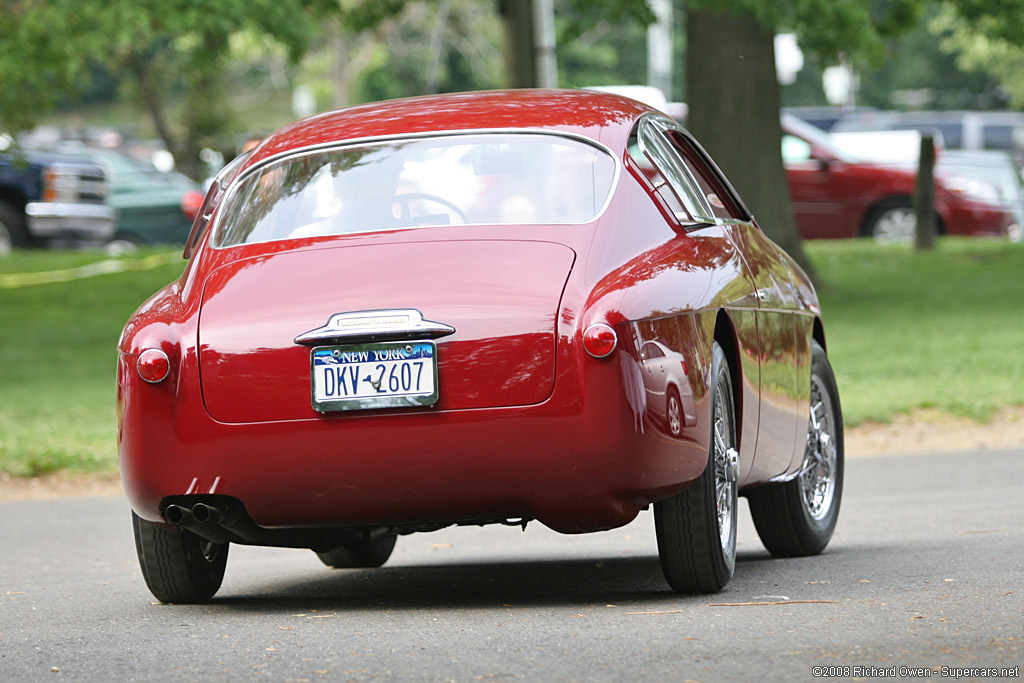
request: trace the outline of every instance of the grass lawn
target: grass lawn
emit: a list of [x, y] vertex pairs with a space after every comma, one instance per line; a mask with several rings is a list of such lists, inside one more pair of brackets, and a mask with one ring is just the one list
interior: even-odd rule
[[1001, 406], [1024, 405], [1024, 243], [1010, 244], [1002, 241], [944, 238], [931, 253], [918, 253], [906, 247], [876, 245], [867, 241], [809, 242], [805, 246], [824, 283], [819, 289], [831, 360], [838, 380], [845, 421], [851, 426], [866, 420], [888, 421], [893, 415], [917, 408], [932, 408], [984, 422]]
[[121, 329], [132, 312], [157, 289], [176, 278], [183, 271], [184, 261], [165, 250], [144, 250], [123, 261], [138, 268], [162, 261], [165, 265], [149, 269], [105, 274], [71, 281], [10, 287], [13, 274], [63, 271], [110, 259], [101, 252], [26, 251], [0, 258], [0, 470], [16, 476], [30, 476], [58, 470], [105, 471], [116, 470], [115, 399], [116, 346]]
[[[983, 421], [1001, 406], [1024, 404], [1024, 245], [994, 241], [944, 239], [931, 253], [919, 254], [902, 247], [881, 247], [865, 241], [819, 242], [805, 245], [826, 284], [820, 288], [831, 358], [837, 374], [846, 422], [851, 425], [870, 419], [884, 421], [898, 413], [924, 406]], [[0, 259], [0, 470], [19, 477], [60, 470], [115, 471], [115, 394], [116, 340], [125, 321], [144, 299], [180, 274], [184, 264], [172, 251], [143, 251], [121, 262], [131, 269], [62, 282], [34, 283], [20, 274], [65, 271], [109, 259], [100, 252], [18, 252]]]

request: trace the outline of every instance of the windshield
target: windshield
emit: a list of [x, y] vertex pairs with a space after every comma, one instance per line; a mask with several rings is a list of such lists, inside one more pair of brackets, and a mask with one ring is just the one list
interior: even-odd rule
[[782, 114], [781, 120], [784, 131], [799, 138], [812, 145], [822, 148], [840, 160], [849, 163], [855, 163], [859, 160], [852, 154], [837, 146], [829, 134], [814, 126], [790, 114]]
[[459, 224], [577, 224], [592, 221], [601, 213], [611, 191], [617, 166], [612, 156], [600, 148], [572, 138], [538, 132], [454, 135], [358, 144], [302, 154], [276, 161], [245, 177], [233, 191], [218, 222], [215, 244], [221, 247], [274, 240]]

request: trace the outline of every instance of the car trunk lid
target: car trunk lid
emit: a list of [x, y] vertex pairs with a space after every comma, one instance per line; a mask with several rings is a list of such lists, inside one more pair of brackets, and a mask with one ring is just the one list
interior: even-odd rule
[[557, 310], [575, 255], [571, 248], [548, 241], [467, 241], [391, 243], [282, 252], [232, 262], [214, 271], [205, 284], [199, 330], [199, 358], [204, 402], [211, 417], [222, 422], [245, 423], [318, 417], [311, 400], [311, 346], [297, 343], [296, 338], [325, 326], [336, 315], [352, 312], [415, 309], [427, 320], [456, 329], [437, 340], [439, 399], [433, 407], [413, 410], [448, 410], [536, 404], [550, 396], [554, 383]]

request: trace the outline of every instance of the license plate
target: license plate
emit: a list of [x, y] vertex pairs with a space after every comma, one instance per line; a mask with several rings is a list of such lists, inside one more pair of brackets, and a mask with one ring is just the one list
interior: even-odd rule
[[430, 406], [438, 401], [436, 346], [432, 341], [411, 342], [383, 342], [354, 345], [325, 346], [313, 348], [311, 356], [312, 388], [312, 404], [314, 409], [320, 412], [384, 408]]

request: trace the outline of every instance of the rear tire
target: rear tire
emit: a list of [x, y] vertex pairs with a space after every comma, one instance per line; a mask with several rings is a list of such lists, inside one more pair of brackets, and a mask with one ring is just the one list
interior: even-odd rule
[[327, 566], [333, 568], [374, 568], [382, 566], [389, 558], [396, 544], [397, 536], [390, 534], [359, 542], [343, 544], [326, 552], [318, 552], [317, 556]]
[[720, 591], [732, 578], [735, 566], [738, 464], [736, 446], [735, 404], [729, 366], [724, 353], [716, 341], [712, 349], [711, 400], [712, 413], [711, 440], [707, 465], [700, 477], [687, 488], [671, 497], [653, 505], [660, 560], [665, 577], [672, 588], [680, 593], [711, 593]]
[[132, 517], [137, 554], [146, 584], [157, 599], [165, 603], [186, 604], [207, 602], [220, 588], [225, 573], [229, 544], [208, 542], [188, 531], [178, 531], [143, 520], [133, 512]]
[[747, 496], [755, 527], [763, 543], [772, 555], [779, 557], [809, 556], [820, 553], [829, 543], [837, 522], [841, 500], [844, 471], [843, 423], [835, 378], [823, 348], [815, 342], [813, 346], [810, 417], [804, 458], [799, 475], [791, 481], [766, 485], [750, 491]]

